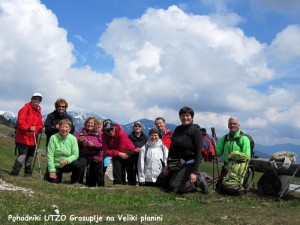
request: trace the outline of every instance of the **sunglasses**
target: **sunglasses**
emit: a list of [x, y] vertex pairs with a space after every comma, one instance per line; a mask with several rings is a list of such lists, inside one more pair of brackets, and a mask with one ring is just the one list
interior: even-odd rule
[[36, 100], [40, 102], [42, 101], [42, 98], [37, 97], [33, 97], [32, 100]]
[[141, 125], [134, 125], [134, 127], [141, 127]]
[[109, 133], [115, 129], [113, 128], [109, 128], [104, 130], [106, 131], [104, 132]]
[[57, 106], [57, 108], [66, 108], [66, 106], [59, 106], [61, 105]]

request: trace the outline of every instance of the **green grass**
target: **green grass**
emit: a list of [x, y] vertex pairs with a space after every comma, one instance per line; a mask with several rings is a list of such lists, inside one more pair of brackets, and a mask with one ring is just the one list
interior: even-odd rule
[[[105, 188], [88, 188], [77, 185], [72, 185], [68, 184], [70, 174], [64, 174], [64, 182], [61, 184], [51, 184], [40, 179], [38, 164], [36, 163], [35, 169], [32, 177], [13, 177], [8, 174], [14, 162], [15, 157], [14, 152], [14, 141], [8, 138], [0, 138], [0, 178], [14, 185], [30, 189], [35, 193], [30, 194], [22, 191], [0, 191], [0, 224], [90, 224], [89, 222], [71, 221], [71, 215], [74, 215], [82, 219], [89, 216], [94, 216], [98, 218], [103, 217], [103, 220], [97, 224], [222, 224], [300, 224], [300, 218], [299, 214], [300, 206], [300, 199], [299, 194], [294, 193], [288, 196], [282, 201], [276, 201], [271, 197], [261, 196], [255, 192], [250, 192], [242, 196], [226, 196], [218, 194], [211, 187], [207, 195], [198, 192], [181, 195], [177, 195], [173, 193], [166, 193], [158, 188], [150, 187], [137, 187], [117, 185], [112, 185], [111, 181], [106, 179]], [[41, 221], [31, 222], [16, 222], [8, 221], [8, 215], [31, 216], [40, 216]], [[53, 205], [57, 205], [60, 211], [59, 213], [66, 216], [66, 221], [62, 222], [53, 222], [45, 221], [49, 215], [55, 215]], [[212, 175], [212, 163], [202, 163], [201, 169]], [[45, 155], [41, 155], [41, 168], [44, 174], [46, 164]], [[141, 223], [141, 220], [145, 215], [159, 221], [150, 221]], [[120, 221], [122, 214], [126, 220], [127, 218], [132, 221]], [[256, 180], [259, 178], [260, 174], [256, 174]], [[114, 219], [114, 221], [108, 221], [108, 219]]]

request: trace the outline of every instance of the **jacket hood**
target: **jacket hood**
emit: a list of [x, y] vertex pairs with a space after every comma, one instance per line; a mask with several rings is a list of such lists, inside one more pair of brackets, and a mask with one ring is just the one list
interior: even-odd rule
[[156, 147], [162, 145], [162, 140], [160, 139], [156, 142], [151, 142], [150, 138], [146, 143], [146, 145], [148, 145], [150, 147]]

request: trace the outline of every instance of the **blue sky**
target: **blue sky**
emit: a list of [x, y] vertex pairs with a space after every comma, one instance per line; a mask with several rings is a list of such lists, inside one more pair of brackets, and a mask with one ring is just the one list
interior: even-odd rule
[[159, 116], [165, 117], [168, 123], [179, 124], [178, 111], [183, 105], [191, 106], [195, 111], [195, 122], [204, 127], [216, 127], [218, 135], [228, 132], [227, 121], [229, 117], [234, 116], [240, 120], [242, 129], [253, 136], [257, 143], [269, 145], [279, 143], [300, 143], [300, 101], [299, 86], [300, 58], [300, 0], [235, 0], [161, 1], [97, 0], [0, 0], [0, 91], [0, 111], [10, 111], [16, 113], [23, 104], [30, 99], [32, 92], [41, 92], [44, 96], [42, 104], [43, 114], [51, 113], [55, 100], [59, 97], [65, 97], [69, 103], [69, 110], [91, 111], [124, 124], [143, 118], [154, 119]]

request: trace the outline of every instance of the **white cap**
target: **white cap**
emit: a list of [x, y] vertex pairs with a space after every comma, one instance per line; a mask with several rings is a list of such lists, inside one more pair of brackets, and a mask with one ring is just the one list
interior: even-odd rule
[[40, 93], [33, 93], [32, 97], [41, 97], [42, 99], [42, 94]]

